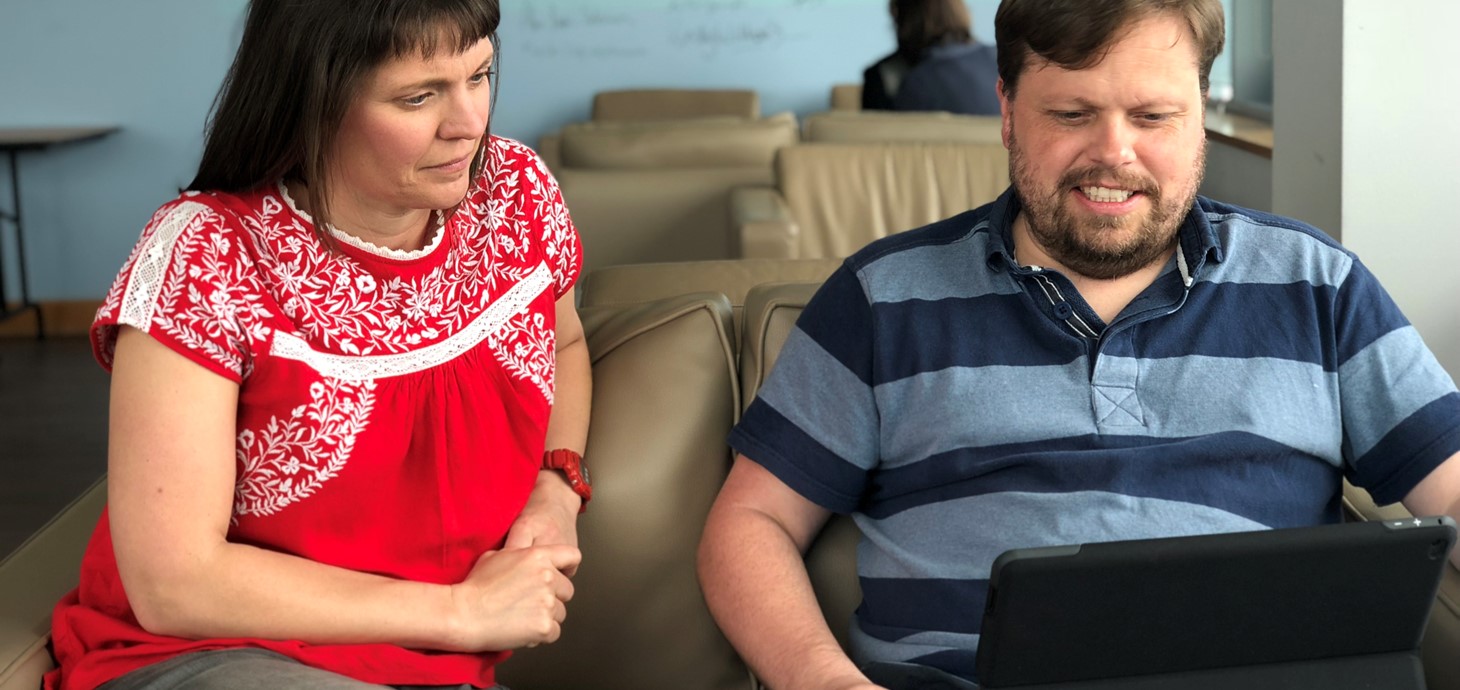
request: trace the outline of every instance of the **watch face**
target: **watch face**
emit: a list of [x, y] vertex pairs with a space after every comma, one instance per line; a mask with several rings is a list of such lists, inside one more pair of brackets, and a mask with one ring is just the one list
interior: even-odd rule
[[592, 483], [586, 463], [579, 462], [579, 472], [583, 483], [591, 486]]

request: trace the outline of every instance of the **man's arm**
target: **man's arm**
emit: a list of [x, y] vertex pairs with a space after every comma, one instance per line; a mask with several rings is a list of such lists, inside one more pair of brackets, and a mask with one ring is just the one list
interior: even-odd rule
[[802, 556], [831, 513], [801, 496], [756, 462], [742, 455], [736, 461], [708, 517], [698, 556], [699, 578], [712, 614], [733, 645], [767, 686], [781, 689], [844, 690], [877, 688], [858, 669], [838, 644], [819, 609]]
[[[1410, 512], [1418, 516], [1447, 515], [1460, 523], [1460, 452], [1450, 457], [1434, 470], [1403, 499], [1402, 503]], [[1452, 550], [1450, 556], [1451, 564], [1460, 569], [1460, 547]]]

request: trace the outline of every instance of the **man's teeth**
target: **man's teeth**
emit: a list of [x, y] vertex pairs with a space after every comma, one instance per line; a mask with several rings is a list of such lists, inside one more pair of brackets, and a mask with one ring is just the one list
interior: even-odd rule
[[1086, 186], [1080, 188], [1085, 195], [1092, 200], [1098, 202], [1118, 203], [1127, 200], [1133, 193], [1132, 191], [1090, 186]]

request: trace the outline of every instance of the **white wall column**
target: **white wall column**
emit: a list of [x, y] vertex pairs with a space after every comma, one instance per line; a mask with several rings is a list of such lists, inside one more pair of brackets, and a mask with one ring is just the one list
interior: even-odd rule
[[1339, 238], [1377, 275], [1451, 375], [1460, 381], [1460, 211], [1455, 203], [1460, 196], [1460, 88], [1449, 74], [1460, 61], [1460, 44], [1453, 39], [1454, 26], [1460, 26], [1460, 4], [1452, 0], [1406, 0], [1400, 3], [1369, 0], [1283, 0], [1274, 3], [1274, 113], [1273, 211], [1312, 223]]

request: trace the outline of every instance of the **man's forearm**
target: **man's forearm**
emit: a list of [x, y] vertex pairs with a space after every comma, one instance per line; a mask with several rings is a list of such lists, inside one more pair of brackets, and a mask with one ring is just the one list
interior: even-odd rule
[[872, 686], [837, 644], [817, 604], [802, 558], [792, 538], [771, 517], [752, 509], [718, 503], [709, 517], [698, 557], [699, 574], [709, 608], [725, 634], [754, 671], [770, 688], [782, 690], [827, 690]]

